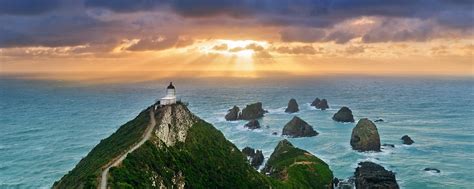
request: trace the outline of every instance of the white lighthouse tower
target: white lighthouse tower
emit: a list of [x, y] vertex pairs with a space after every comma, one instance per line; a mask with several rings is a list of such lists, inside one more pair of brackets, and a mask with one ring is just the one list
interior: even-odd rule
[[165, 105], [176, 104], [176, 90], [171, 81], [169, 85], [167, 88], [166, 96], [160, 99], [160, 105]]

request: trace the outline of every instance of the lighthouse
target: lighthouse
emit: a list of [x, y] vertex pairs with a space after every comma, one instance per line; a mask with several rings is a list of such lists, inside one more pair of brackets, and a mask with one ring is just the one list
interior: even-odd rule
[[165, 105], [176, 104], [176, 90], [171, 81], [166, 90], [166, 96], [160, 99], [160, 105]]

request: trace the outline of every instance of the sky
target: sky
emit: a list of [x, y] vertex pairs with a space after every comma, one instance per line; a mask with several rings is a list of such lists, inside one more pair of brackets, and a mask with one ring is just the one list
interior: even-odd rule
[[474, 76], [474, 0], [273, 0], [0, 0], [0, 74], [22, 74], [47, 78], [100, 80], [106, 78], [118, 77], [127, 80], [172, 77], [238, 77], [253, 78], [278, 76], [315, 76], [337, 74], [370, 75], [406, 75], [423, 76], [427, 75], [458, 76]]

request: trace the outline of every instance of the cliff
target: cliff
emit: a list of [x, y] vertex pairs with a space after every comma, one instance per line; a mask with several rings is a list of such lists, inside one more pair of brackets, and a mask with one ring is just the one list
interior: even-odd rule
[[[317, 179], [314, 174], [293, 180], [283, 180], [265, 175], [258, 172], [249, 164], [244, 154], [233, 144], [225, 139], [224, 135], [210, 124], [200, 119], [189, 111], [185, 105], [177, 104], [159, 108], [152, 115], [156, 122], [151, 135], [140, 147], [126, 155], [119, 165], [111, 167], [107, 179], [107, 188], [236, 188], [289, 188], [288, 182], [293, 183], [299, 182], [303, 179]], [[135, 145], [138, 141], [142, 140], [147, 130], [146, 126], [150, 120], [146, 118], [152, 109], [148, 108], [141, 113], [138, 117], [123, 126], [115, 133], [95, 147], [76, 167], [55, 184], [52, 188], [98, 188], [100, 181], [100, 174], [112, 161]], [[314, 183], [308, 180], [297, 185], [312, 189]], [[138, 131], [131, 131], [134, 127]]]

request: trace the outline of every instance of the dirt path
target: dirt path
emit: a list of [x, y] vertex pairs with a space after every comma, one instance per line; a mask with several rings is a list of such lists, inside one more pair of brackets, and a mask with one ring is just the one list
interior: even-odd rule
[[147, 126], [143, 139], [136, 144], [124, 154], [119, 157], [118, 159], [114, 159], [114, 162], [112, 163], [102, 171], [101, 176], [100, 185], [100, 189], [107, 189], [107, 179], [110, 168], [113, 167], [117, 166], [126, 158], [128, 154], [139, 148], [142, 145], [149, 139], [153, 132], [156, 122], [154, 114], [154, 110], [155, 109], [151, 108], [150, 115], [150, 122]]

